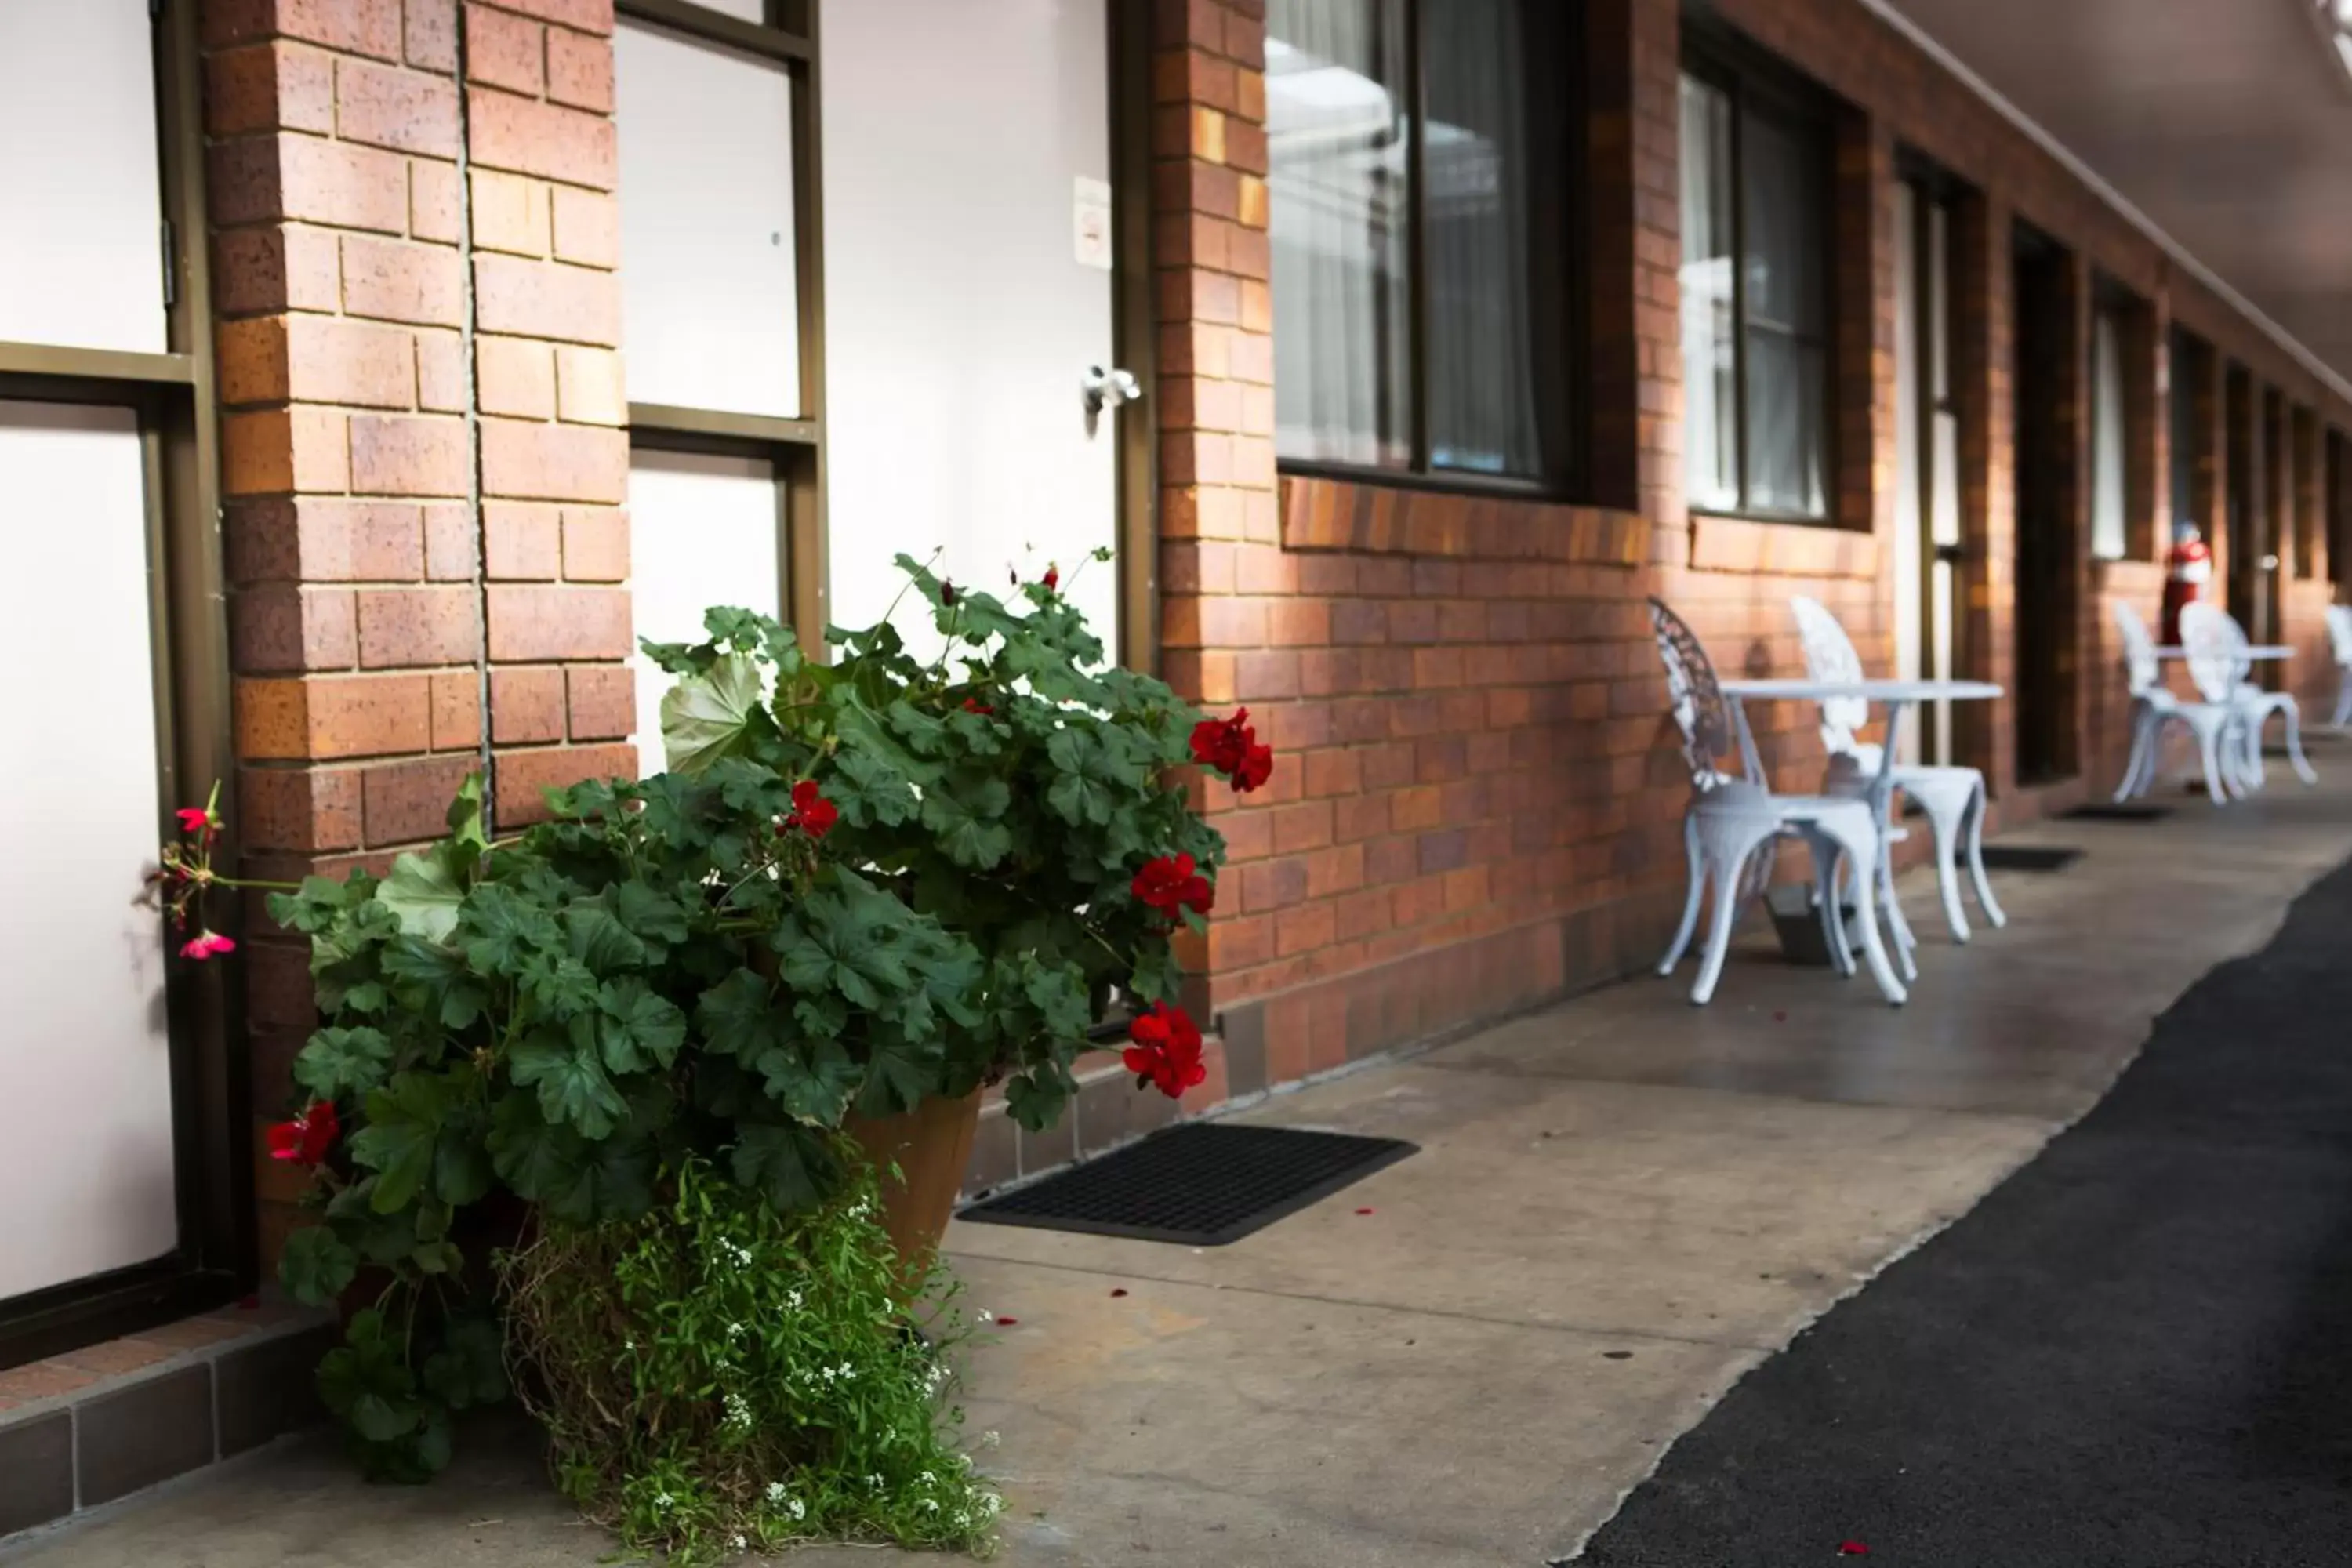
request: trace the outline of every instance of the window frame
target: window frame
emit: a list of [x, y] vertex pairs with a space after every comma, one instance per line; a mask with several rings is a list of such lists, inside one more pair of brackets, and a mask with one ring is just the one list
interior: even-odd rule
[[822, 119], [816, 0], [764, 0], [765, 23], [753, 23], [688, 0], [616, 0], [616, 16], [779, 62], [793, 82], [792, 151], [798, 358], [802, 416], [791, 418], [632, 400], [627, 409], [630, 447], [766, 459], [773, 463], [778, 481], [778, 599], [809, 658], [824, 658], [824, 631], [827, 623], [824, 343]]
[[[1433, 465], [1429, 432], [1429, 302], [1426, 160], [1428, 92], [1423, 27], [1430, 12], [1443, 0], [1396, 0], [1404, 9], [1407, 147], [1407, 312], [1406, 334], [1409, 464], [1402, 468], [1276, 454], [1277, 473], [1429, 491], [1566, 501], [1577, 500], [1591, 473], [1591, 409], [1577, 401], [1575, 388], [1590, 385], [1589, 266], [1591, 183], [1587, 162], [1591, 95], [1586, 69], [1591, 7], [1559, 27], [1549, 54], [1551, 92], [1538, 91], [1538, 50], [1531, 49], [1527, 113], [1543, 123], [1530, 126], [1520, 156], [1528, 160], [1547, 137], [1559, 179], [1529, 181], [1530, 250], [1541, 255], [1541, 236], [1556, 240], [1550, 266], [1529, 271], [1529, 313], [1543, 343], [1558, 352], [1536, 356], [1533, 392], [1540, 472], [1533, 475], [1492, 474]], [[1524, 16], [1543, 15], [1547, 0], [1515, 0]]]
[[[219, 528], [218, 440], [196, 6], [193, 0], [159, 0], [151, 9], [163, 239], [156, 260], [167, 268], [164, 352], [152, 353], [0, 342], [0, 399], [100, 405], [133, 412], [143, 454], [156, 724], [159, 844], [173, 834], [173, 806], [236, 774], [224, 567]], [[0, 1300], [0, 1369], [217, 1307], [250, 1290], [257, 1272], [257, 1231], [251, 1156], [252, 1094], [240, 984], [212, 966], [166, 965], [168, 1067], [172, 1082], [176, 1247], [163, 1258]], [[231, 867], [243, 857], [232, 816], [215, 854]], [[236, 909], [225, 902], [215, 917], [237, 931]]]
[[[1732, 324], [1735, 450], [1738, 497], [1732, 506], [1688, 505], [1691, 515], [1840, 528], [1839, 335], [1835, 279], [1840, 193], [1836, 162], [1836, 103], [1828, 91], [1756, 45], [1685, 13], [1677, 80], [1685, 74], [1723, 93], [1731, 105]], [[1748, 317], [1747, 125], [1751, 113], [1759, 113], [1811, 146], [1822, 198], [1813, 232], [1819, 249], [1817, 272], [1823, 361], [1819, 425], [1822, 431], [1822, 505], [1819, 512], [1760, 505], [1750, 500]], [[1683, 151], [1677, 143], [1677, 180]]]

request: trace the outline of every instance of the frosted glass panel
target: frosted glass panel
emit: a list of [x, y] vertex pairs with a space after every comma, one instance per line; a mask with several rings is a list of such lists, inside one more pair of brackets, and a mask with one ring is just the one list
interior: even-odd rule
[[616, 114], [619, 142], [625, 337], [630, 396], [634, 401], [787, 417], [801, 414], [791, 118], [793, 85], [782, 64], [625, 20], [615, 36]]
[[12, 683], [7, 723], [12, 765], [0, 772], [0, 857], [12, 880], [0, 933], [0, 1300], [165, 1255], [176, 1245], [171, 1089], [160, 919], [132, 903], [158, 842], [157, 769], [143, 475], [140, 437], [128, 410], [0, 401], [0, 542], [12, 565], [0, 578], [0, 658], [36, 676]]
[[162, 352], [166, 348], [152, 43], [146, 0], [0, 0], [0, 340], [136, 352]]
[[[632, 454], [630, 487], [633, 610], [637, 636], [659, 642], [696, 642], [704, 639], [703, 614], [713, 605], [730, 605], [781, 616], [780, 489], [773, 464], [767, 459], [639, 450]], [[665, 758], [659, 732], [659, 702], [673, 679], [639, 654], [634, 656], [641, 773], [661, 772]]]
[[697, 0], [705, 7], [743, 20], [758, 24], [765, 24], [765, 0]]

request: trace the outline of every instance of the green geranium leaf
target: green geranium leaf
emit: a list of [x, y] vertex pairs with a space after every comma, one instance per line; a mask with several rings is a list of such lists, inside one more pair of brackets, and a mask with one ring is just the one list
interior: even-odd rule
[[377, 898], [395, 918], [401, 931], [428, 942], [446, 940], [457, 926], [459, 907], [466, 894], [442, 847], [425, 854], [404, 853], [398, 857]]
[[363, 1027], [326, 1027], [313, 1034], [295, 1059], [292, 1069], [294, 1080], [319, 1100], [356, 1101], [382, 1085], [389, 1075], [394, 1056], [391, 1041], [378, 1028]]
[[772, 1047], [753, 1066], [764, 1075], [764, 1089], [769, 1098], [793, 1119], [826, 1129], [838, 1126], [860, 1084], [863, 1073], [839, 1041], [823, 1037], [794, 1046]]
[[416, 987], [426, 1003], [425, 1010], [436, 1016], [443, 1027], [453, 1030], [466, 1029], [479, 1017], [488, 1001], [488, 994], [471, 973], [462, 957], [447, 948], [403, 932], [383, 948], [381, 963], [384, 974], [395, 984]]
[[450, 1408], [460, 1410], [503, 1401], [509, 1390], [500, 1335], [496, 1323], [484, 1313], [465, 1313], [452, 1317], [446, 1325], [442, 1347], [425, 1359], [423, 1367], [424, 1387]]
[[823, 1133], [797, 1124], [747, 1123], [740, 1126], [731, 1160], [731, 1172], [739, 1184], [760, 1193], [778, 1214], [788, 1214], [812, 1207], [822, 1202], [839, 1180], [839, 1167]]
[[644, 980], [633, 975], [605, 983], [600, 994], [600, 1013], [596, 1021], [600, 1053], [607, 1069], [614, 1073], [641, 1072], [656, 1067], [666, 1070], [671, 1066], [688, 1034], [687, 1017], [677, 1006], [652, 991]]
[[702, 673], [685, 677], [663, 697], [659, 710], [667, 764], [671, 771], [689, 775], [697, 774], [744, 745], [762, 699], [762, 684], [759, 662], [744, 654], [721, 655]]
[[665, 1108], [659, 1100], [646, 1098], [632, 1108], [629, 1121], [615, 1135], [593, 1142], [571, 1127], [548, 1123], [530, 1097], [512, 1096], [499, 1103], [489, 1141], [498, 1174], [520, 1198], [544, 1206], [552, 1216], [578, 1226], [640, 1215], [651, 1206], [658, 1152], [654, 1133]]
[[946, 786], [926, 795], [922, 807], [922, 823], [937, 836], [941, 847], [957, 865], [982, 870], [992, 868], [1009, 854], [1013, 846], [1013, 834], [1000, 820], [1010, 804], [1011, 789], [1001, 778], [950, 776]]
[[696, 1007], [695, 1021], [712, 1052], [749, 1064], [756, 1061], [767, 1049], [787, 1043], [786, 1017], [776, 1005], [770, 983], [748, 969], [738, 968], [714, 987], [703, 993]]
[[536, 1086], [541, 1112], [549, 1122], [571, 1125], [590, 1141], [608, 1137], [626, 1110], [626, 1104], [613, 1085], [594, 1050], [583, 1048], [566, 1036], [541, 1031], [518, 1043], [509, 1058], [509, 1068], [517, 1085]]
[[869, 1117], [882, 1117], [910, 1111], [926, 1098], [940, 1077], [941, 1057], [936, 1045], [906, 1040], [877, 1039], [871, 1046], [865, 1082], [857, 1102], [859, 1112]]
[[316, 1226], [296, 1230], [288, 1237], [280, 1256], [278, 1274], [281, 1282], [297, 1301], [320, 1307], [333, 1301], [356, 1276], [359, 1261], [357, 1255], [328, 1226]]
[[640, 881], [623, 882], [610, 891], [610, 905], [618, 921], [641, 942], [673, 946], [686, 942], [689, 933], [685, 908], [677, 901]]
[[646, 947], [614, 912], [609, 893], [573, 900], [563, 912], [571, 954], [593, 973], [603, 976], [642, 965], [646, 960]]
[[478, 1200], [488, 1190], [490, 1173], [482, 1146], [483, 1123], [478, 1104], [467, 1097], [474, 1076], [472, 1068], [462, 1063], [450, 1074], [403, 1073], [366, 1098], [366, 1122], [349, 1142], [354, 1163], [377, 1173], [370, 1206], [380, 1215], [406, 1208], [430, 1184], [434, 1195], [445, 1204], [461, 1205]]

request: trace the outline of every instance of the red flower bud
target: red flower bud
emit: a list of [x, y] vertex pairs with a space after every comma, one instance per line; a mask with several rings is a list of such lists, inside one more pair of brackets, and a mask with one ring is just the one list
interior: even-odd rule
[[951, 581], [943, 579], [940, 587], [940, 599], [943, 605], [952, 606], [958, 602], [959, 591]]
[[1057, 564], [1050, 564], [1042, 580], [1044, 586], [1049, 594], [1057, 592], [1060, 580]]

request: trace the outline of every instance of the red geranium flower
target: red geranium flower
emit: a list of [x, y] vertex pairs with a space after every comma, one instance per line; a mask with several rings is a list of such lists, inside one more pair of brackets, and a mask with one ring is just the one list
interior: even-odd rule
[[1254, 728], [1247, 723], [1248, 709], [1239, 708], [1230, 719], [1204, 721], [1195, 726], [1189, 742], [1194, 760], [1227, 776], [1236, 790], [1245, 793], [1262, 786], [1270, 776], [1274, 761], [1271, 748], [1257, 742]]
[[982, 702], [975, 697], [967, 697], [961, 705], [962, 710], [983, 716], [992, 716], [995, 710], [992, 706]]
[[272, 1125], [267, 1134], [271, 1158], [281, 1161], [290, 1161], [310, 1168], [321, 1164], [340, 1132], [340, 1124], [331, 1100], [313, 1103], [292, 1121]]
[[1180, 1098], [1186, 1090], [1204, 1081], [1207, 1071], [1202, 1058], [1202, 1036], [1184, 1010], [1156, 1002], [1151, 1012], [1139, 1016], [1130, 1025], [1131, 1046], [1123, 1052], [1122, 1063], [1138, 1076], [1138, 1088], [1152, 1084], [1171, 1099]]
[[213, 825], [211, 812], [205, 807], [183, 807], [176, 810], [175, 814], [182, 832], [191, 834], [203, 834], [208, 832]]
[[234, 940], [213, 932], [207, 930], [201, 932], [180, 948], [181, 956], [191, 961], [202, 962], [216, 954], [223, 954], [235, 951], [236, 944]]
[[1231, 784], [1237, 792], [1245, 793], [1254, 791], [1269, 780], [1273, 768], [1273, 755], [1270, 746], [1252, 742], [1245, 748], [1242, 762], [1231, 772]]
[[1175, 919], [1182, 909], [1189, 908], [1205, 917], [1213, 906], [1213, 890], [1206, 878], [1197, 874], [1194, 858], [1184, 853], [1174, 857], [1160, 857], [1147, 863], [1132, 880], [1131, 890], [1136, 900]]
[[1060, 582], [1057, 564], [1050, 563], [1042, 580], [1044, 587], [1050, 593], [1056, 592]]
[[822, 795], [819, 785], [813, 780], [801, 780], [792, 789], [793, 809], [779, 828], [780, 833], [798, 830], [805, 833], [813, 839], [822, 839], [838, 821], [839, 808]]

